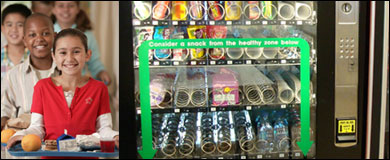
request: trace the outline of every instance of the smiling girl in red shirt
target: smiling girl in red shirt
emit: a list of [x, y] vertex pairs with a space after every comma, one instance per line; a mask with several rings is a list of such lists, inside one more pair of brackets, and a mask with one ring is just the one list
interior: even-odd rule
[[91, 58], [91, 50], [88, 50], [87, 42], [87, 38], [81, 31], [74, 29], [64, 29], [56, 37], [54, 43], [52, 56], [58, 67], [63, 73], [59, 76], [40, 80], [35, 86], [31, 110], [32, 114], [32, 119], [30, 127], [24, 131], [18, 132], [11, 138], [10, 142], [13, 143], [22, 139], [24, 135], [31, 134], [35, 134], [46, 140], [55, 140], [64, 133], [64, 129], [68, 130], [67, 134], [75, 137], [80, 134], [85, 135], [89, 135], [97, 132], [102, 137], [107, 137], [114, 138], [116, 146], [119, 148], [119, 132], [112, 131], [112, 122], [110, 110], [108, 90], [104, 83], [82, 75], [82, 70], [85, 64]]

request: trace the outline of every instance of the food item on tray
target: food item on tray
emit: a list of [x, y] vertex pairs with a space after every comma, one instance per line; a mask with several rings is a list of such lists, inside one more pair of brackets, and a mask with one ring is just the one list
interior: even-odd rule
[[10, 138], [16, 133], [16, 131], [12, 129], [6, 129], [2, 131], [1, 134], [1, 143], [7, 143]]
[[7, 128], [14, 129], [16, 131], [17, 131], [28, 128], [30, 124], [31, 116], [31, 114], [22, 114], [17, 117], [19, 118], [13, 118], [7, 121]]
[[55, 140], [45, 140], [45, 150], [50, 151], [57, 151], [58, 150], [57, 147], [57, 141]]
[[41, 141], [40, 137], [34, 134], [29, 134], [25, 136], [24, 136], [21, 142], [22, 147], [24, 151], [29, 152], [34, 151], [38, 151], [41, 147]]

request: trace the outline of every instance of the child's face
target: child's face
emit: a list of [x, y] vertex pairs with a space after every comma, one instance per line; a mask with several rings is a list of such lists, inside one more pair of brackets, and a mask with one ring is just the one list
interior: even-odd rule
[[51, 26], [49, 21], [48, 20], [41, 17], [35, 17], [35, 18], [28, 20], [25, 27], [24, 39], [24, 43], [31, 53], [31, 55], [35, 58], [42, 59], [46, 58], [50, 55], [54, 40], [55, 34], [53, 30], [53, 26]]
[[6, 38], [8, 43], [11, 44], [16, 45], [23, 44], [23, 29], [24, 25], [25, 17], [18, 13], [9, 13], [5, 18], [1, 27], [1, 29], [3, 33]]
[[62, 74], [69, 75], [81, 75], [83, 69], [86, 62], [89, 61], [91, 55], [91, 51], [89, 50], [85, 53], [85, 48], [80, 38], [75, 36], [64, 36], [66, 37], [59, 38], [56, 43], [56, 49], [53, 55], [53, 59], [54, 59], [56, 63], [58, 68], [62, 71]]
[[56, 1], [54, 7], [52, 11], [56, 18], [58, 22], [63, 23], [74, 23], [76, 19], [76, 17], [80, 10], [76, 2], [72, 1]]
[[32, 8], [33, 10], [33, 12], [37, 13], [41, 13], [47, 15], [49, 17], [50, 17], [52, 13], [52, 8], [54, 8], [50, 5], [48, 5], [41, 3], [38, 1], [39, 2], [34, 2], [36, 3], [34, 8]]

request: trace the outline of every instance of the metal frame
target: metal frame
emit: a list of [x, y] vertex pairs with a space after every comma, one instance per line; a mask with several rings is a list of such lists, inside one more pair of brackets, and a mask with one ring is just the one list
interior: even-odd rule
[[363, 158], [364, 154], [365, 139], [365, 122], [366, 116], [365, 114], [367, 101], [365, 97], [367, 97], [368, 57], [367, 52], [368, 54], [368, 43], [367, 39], [368, 35], [367, 29], [368, 29], [367, 17], [368, 11], [368, 2], [360, 2], [359, 17], [359, 60], [358, 62], [359, 66], [358, 99], [357, 144], [350, 147], [336, 147], [334, 143], [335, 135], [335, 130], [334, 115], [335, 111], [334, 104], [335, 99], [334, 95], [335, 87], [335, 53], [334, 55], [335, 47], [334, 43], [335, 39], [335, 12], [335, 2], [318, 2], [318, 35], [317, 33], [318, 54], [317, 91], [317, 102], [316, 135], [316, 158]]
[[[370, 2], [371, 6], [371, 13], [370, 36], [370, 72], [369, 95], [368, 108], [370, 112], [367, 112], [367, 135], [366, 140], [367, 142], [365, 158], [375, 158], [373, 159], [383, 158], [384, 154], [384, 138], [385, 128], [386, 106], [386, 93], [387, 85], [388, 47], [388, 35], [386, 35], [386, 28], [388, 33], [388, 28], [385, 27], [385, 2]], [[388, 1], [386, 6], [388, 7]], [[388, 13], [388, 8], [387, 9], [387, 15]], [[387, 21], [388, 24], [388, 18]]]

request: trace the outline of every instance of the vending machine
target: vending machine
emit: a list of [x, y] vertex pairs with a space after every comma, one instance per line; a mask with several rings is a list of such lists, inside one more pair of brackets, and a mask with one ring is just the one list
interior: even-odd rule
[[365, 154], [367, 96], [369, 15], [369, 2], [266, 1], [130, 1], [120, 3], [120, 95], [120, 127], [123, 141], [132, 143], [125, 144], [125, 151], [121, 150], [121, 155], [139, 158], [171, 159], [204, 158], [226, 159], [305, 158], [363, 158]]

